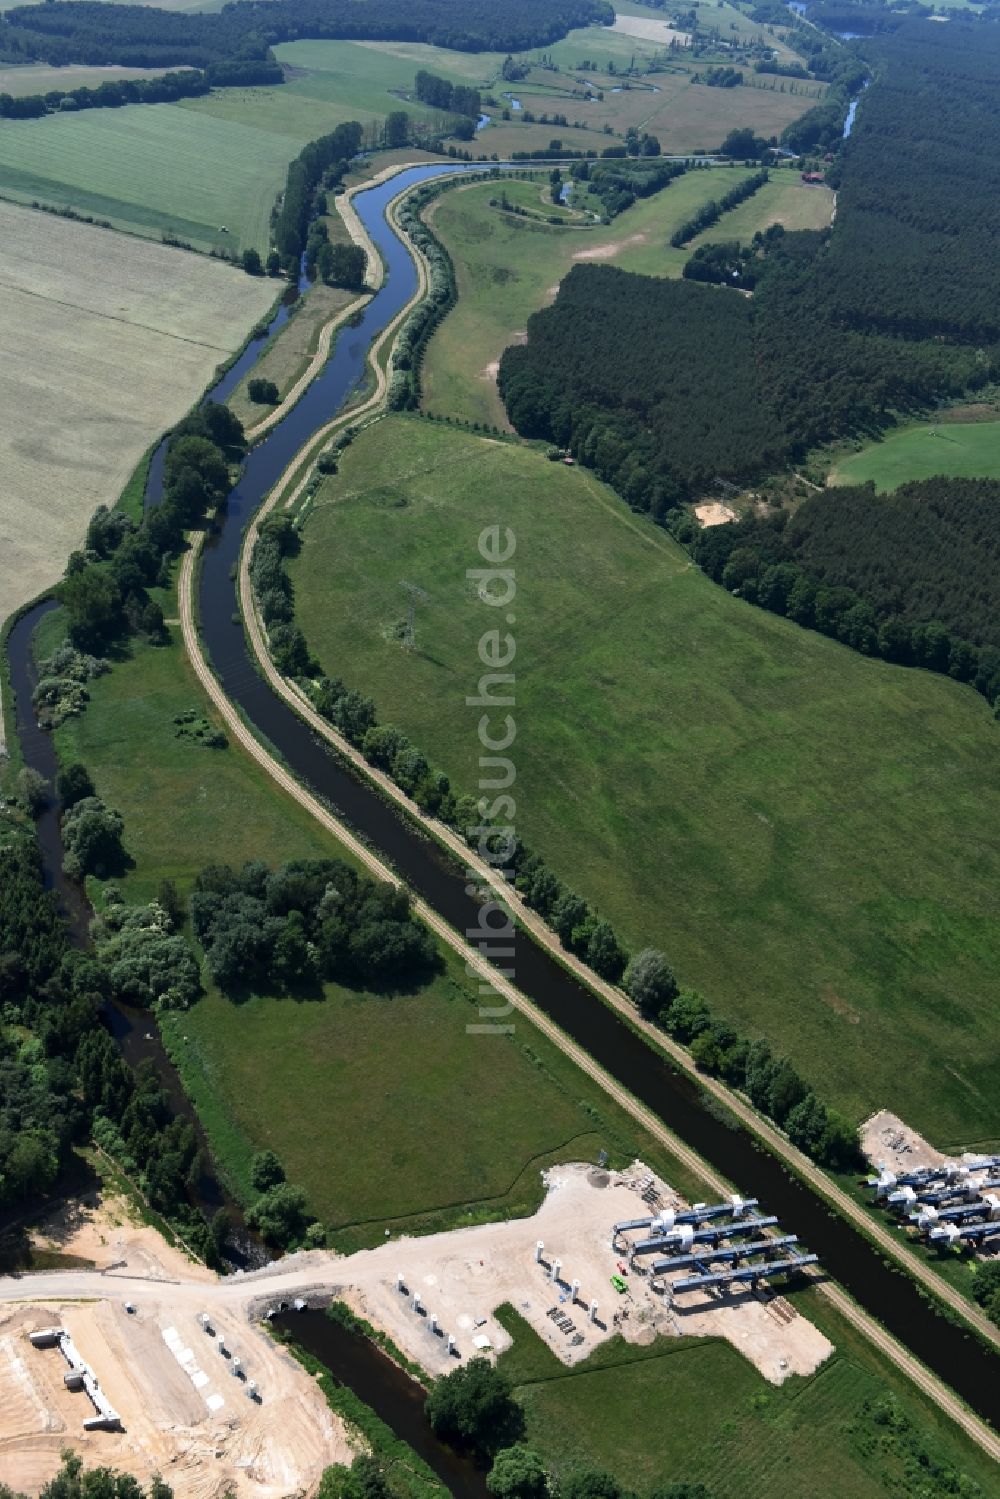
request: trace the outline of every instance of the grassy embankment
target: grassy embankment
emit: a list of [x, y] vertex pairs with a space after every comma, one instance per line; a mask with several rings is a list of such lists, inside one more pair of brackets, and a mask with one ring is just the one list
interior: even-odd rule
[[[423, 365], [424, 409], [506, 428], [506, 416], [496, 388], [494, 365], [507, 345], [523, 334], [529, 316], [554, 297], [558, 284], [577, 259], [609, 260], [625, 269], [649, 275], [680, 276], [691, 249], [672, 249], [669, 236], [708, 199], [716, 198], [751, 174], [737, 167], [691, 171], [615, 219], [609, 226], [563, 228], [529, 221], [488, 206], [504, 187], [513, 195], [516, 185], [489, 183], [446, 191], [429, 211], [431, 225], [453, 256], [458, 284], [458, 303], [431, 338]], [[751, 235], [777, 219], [795, 228], [828, 221], [830, 195], [824, 190], [811, 193], [791, 171], [781, 170], [768, 185], [710, 231], [713, 239]], [[739, 214], [739, 227], [729, 224]]]
[[[476, 1020], [475, 987], [451, 960], [443, 973], [419, 993], [386, 997], [327, 984], [321, 997], [256, 996], [235, 1004], [211, 988], [188, 1013], [165, 1016], [164, 1031], [225, 1175], [239, 1197], [250, 1199], [249, 1164], [253, 1150], [273, 1147], [341, 1248], [380, 1241], [386, 1224], [417, 1230], [531, 1211], [540, 1199], [539, 1168], [556, 1158], [593, 1158], [604, 1147], [618, 1163], [639, 1152], [696, 1196], [697, 1186], [531, 1026], [519, 1020], [514, 1036], [469, 1035], [465, 1027]], [[205, 864], [261, 858], [273, 866], [290, 858], [349, 857], [238, 749], [211, 750], [175, 733], [174, 716], [191, 708], [216, 724], [177, 638], [165, 649], [136, 644], [131, 655], [91, 684], [88, 709], [55, 731], [60, 762], [84, 761], [100, 795], [125, 817], [125, 845], [135, 865], [120, 883], [128, 901], [148, 901], [167, 877], [185, 894]], [[60, 618], [50, 615], [39, 632], [38, 650], [46, 654], [63, 638]], [[161, 599], [168, 618], [177, 611], [170, 595]]]
[[527, 1438], [561, 1477], [577, 1466], [600, 1466], [643, 1493], [676, 1479], [705, 1483], [714, 1499], [738, 1499], [750, 1492], [764, 1492], [776, 1499], [801, 1499], [805, 1495], [836, 1495], [838, 1499], [882, 1499], [888, 1495], [918, 1492], [929, 1470], [916, 1457], [921, 1450], [944, 1469], [966, 1474], [987, 1495], [996, 1489], [994, 1466], [901, 1376], [881, 1363], [861, 1337], [832, 1310], [811, 1297], [808, 1312], [834, 1342], [836, 1352], [811, 1378], [791, 1377], [778, 1389], [769, 1385], [726, 1343], [688, 1338], [638, 1347], [615, 1339], [570, 1373], [511, 1307], [500, 1314], [516, 1343], [501, 1359], [527, 1412]]
[[253, 402], [248, 395], [249, 380], [262, 378], [273, 381], [282, 400], [306, 371], [319, 346], [322, 330], [338, 312], [356, 299], [357, 294], [317, 282], [300, 298], [290, 319], [270, 342], [260, 357], [226, 403], [248, 430], [261, 422], [272, 409], [269, 405]]
[[[998, 853], [990, 832], [998, 815], [995, 726], [975, 693], [939, 677], [887, 666], [734, 599], [703, 577], [663, 532], [633, 515], [588, 472], [552, 464], [526, 446], [493, 442], [414, 418], [392, 417], [357, 439], [318, 494], [293, 571], [300, 622], [326, 670], [374, 696], [381, 719], [401, 726], [463, 789], [478, 785], [476, 712], [464, 704], [478, 677], [477, 641], [494, 622], [467, 581], [481, 527], [498, 522], [517, 533], [517, 820], [519, 830], [557, 872], [610, 917], [628, 944], [662, 946], [685, 981], [743, 1029], [770, 1036], [825, 1098], [857, 1119], [876, 1106], [892, 1106], [945, 1147], [998, 1137], [991, 1016], [1000, 963], [997, 915]], [[402, 652], [395, 630], [407, 607], [401, 577], [424, 588], [431, 598], [417, 609], [417, 650]]]
[[963, 478], [1000, 477], [1000, 421], [988, 421], [960, 423], [939, 420], [905, 428], [837, 462], [828, 482], [835, 484], [860, 484], [872, 482], [878, 491], [890, 491], [908, 482], [940, 475]]

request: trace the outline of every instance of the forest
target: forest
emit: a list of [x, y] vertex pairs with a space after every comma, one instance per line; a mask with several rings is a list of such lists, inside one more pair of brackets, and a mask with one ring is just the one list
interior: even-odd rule
[[926, 21], [909, 20], [896, 31], [864, 44], [879, 74], [859, 107], [857, 125], [844, 147], [836, 227], [823, 268], [823, 298], [837, 318], [853, 328], [873, 328], [910, 338], [945, 337], [971, 343], [993, 344], [1000, 338], [1000, 307], [995, 290], [995, 205], [1000, 188], [1000, 115], [996, 101], [996, 79], [1000, 70], [1000, 28], [993, 24], [936, 26]]
[[691, 547], [696, 560], [711, 577], [746, 600], [829, 635], [867, 655], [938, 671], [975, 686], [991, 703], [1000, 702], [1000, 481], [935, 478], [902, 486], [892, 494], [878, 495], [871, 486], [839, 487], [812, 494], [791, 517], [784, 511], [763, 519], [753, 517], [698, 534]]
[[[179, 1223], [191, 1243], [216, 1264], [218, 1248], [209, 1225], [189, 1202], [190, 1187], [204, 1167], [194, 1126], [175, 1116], [151, 1063], [132, 1072], [100, 1019], [113, 966], [103, 958], [100, 940], [91, 951], [73, 944], [53, 895], [45, 890], [38, 849], [32, 835], [19, 831], [3, 848], [4, 875], [0, 890], [0, 1210], [44, 1197], [69, 1163], [72, 1147], [95, 1137], [139, 1183], [153, 1207]], [[63, 806], [71, 793], [61, 776], [57, 793]]]
[[666, 510], [720, 477], [737, 482], [773, 470], [808, 447], [846, 430], [876, 431], [899, 410], [917, 409], [941, 394], [955, 394], [986, 379], [991, 366], [973, 351], [936, 342], [913, 343], [842, 327], [823, 304], [815, 270], [828, 238], [810, 230], [788, 235], [774, 227], [755, 241], [755, 257], [741, 263], [745, 284], [757, 283], [753, 299], [697, 283], [710, 263], [701, 258], [683, 282], [650, 278], [599, 265], [577, 265], [563, 282], [555, 304], [529, 318], [527, 344], [504, 351], [498, 384], [513, 425], [525, 436], [545, 438], [567, 448], [617, 488], [631, 506], [661, 518]]
[[[185, 66], [208, 69], [212, 82], [222, 85], [281, 81], [281, 73], [269, 48], [276, 44], [300, 38], [382, 39], [428, 43], [461, 51], [499, 50], [513, 52], [554, 42], [572, 28], [613, 22], [613, 10], [606, 0], [510, 0], [502, 8], [477, 0], [468, 0], [459, 8], [446, 0], [339, 0], [239, 0], [216, 13], [188, 13], [137, 5], [116, 5], [113, 12], [96, 0], [47, 0], [46, 4], [14, 7], [0, 21], [0, 58], [9, 62], [42, 61], [55, 65], [77, 63], [154, 67]], [[271, 72], [267, 78], [256, 76], [262, 65]]]
[[[1000, 29], [988, 25], [945, 27], [910, 19], [864, 45], [878, 72], [859, 109], [856, 126], [829, 172], [839, 187], [836, 222], [830, 230], [786, 233], [776, 225], [739, 248], [703, 249], [685, 267], [685, 283], [639, 277], [602, 266], [577, 266], [563, 284], [555, 304], [529, 319], [527, 344], [504, 353], [498, 385], [518, 431], [563, 445], [615, 486], [631, 505], [657, 515], [719, 478], [740, 483], [801, 458], [814, 446], [845, 434], [877, 435], [897, 419], [986, 384], [996, 367], [1000, 322], [992, 268], [991, 210], [1000, 189], [1000, 118], [990, 94], [1000, 61]], [[853, 86], [866, 64], [851, 56], [834, 88]], [[750, 300], [698, 282], [724, 281], [754, 291]], [[676, 231], [675, 244], [704, 228], [704, 216]], [[841, 135], [846, 104], [835, 106]]]

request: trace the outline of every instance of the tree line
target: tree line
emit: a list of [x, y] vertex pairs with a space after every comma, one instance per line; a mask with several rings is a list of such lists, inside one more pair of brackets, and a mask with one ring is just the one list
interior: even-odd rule
[[762, 169], [732, 187], [718, 200], [711, 199], [705, 202], [688, 221], [684, 222], [671, 236], [670, 243], [673, 248], [680, 248], [686, 245], [699, 234], [716, 224], [723, 215], [751, 197], [770, 180], [769, 171]]
[[130, 103], [174, 102], [181, 98], [202, 96], [208, 93], [213, 85], [207, 74], [198, 70], [169, 72], [156, 79], [106, 80], [95, 88], [81, 87], [66, 91], [55, 89], [39, 95], [12, 96], [0, 91], [0, 118], [14, 119], [39, 117], [49, 113], [96, 108], [117, 108]]
[[46, 0], [45, 4], [17, 6], [0, 19], [0, 59], [11, 62], [43, 61], [55, 65], [74, 63], [152, 67], [184, 66], [208, 70], [210, 81], [219, 85], [282, 81], [271, 47], [303, 37], [423, 42], [455, 50], [517, 52], [556, 41], [573, 28], [613, 22], [613, 10], [606, 0], [512, 0], [500, 9], [484, 0], [469, 0], [458, 9], [448, 0], [371, 0], [363, 6], [331, 3], [327, 0], [238, 0], [213, 13], [184, 13], [135, 5], [116, 5], [113, 17], [99, 0]]
[[[173, 1499], [173, 1490], [157, 1475], [152, 1476], [146, 1488], [132, 1476], [104, 1466], [84, 1471], [82, 1458], [68, 1450], [63, 1452], [60, 1471], [37, 1492], [37, 1499]], [[0, 1499], [28, 1499], [27, 1495], [0, 1482]]]
[[297, 276], [299, 260], [305, 248], [316, 193], [322, 183], [324, 188], [336, 188], [362, 143], [362, 127], [357, 121], [341, 123], [331, 132], [307, 144], [288, 166], [284, 192], [272, 215], [272, 238], [282, 263], [289, 272]]
[[704, 531], [692, 540], [693, 556], [710, 577], [744, 599], [843, 642], [866, 655], [941, 672], [973, 686], [992, 703], [1000, 703], [1000, 481], [935, 478], [903, 486], [892, 495], [876, 496], [872, 487], [840, 488], [811, 495], [790, 520], [786, 511]]
[[227, 407], [208, 401], [176, 425], [171, 434], [165, 460], [163, 499], [136, 524], [123, 512], [99, 506], [88, 527], [84, 548], [71, 553], [58, 593], [67, 613], [70, 644], [83, 651], [95, 651], [130, 633], [141, 633], [157, 643], [167, 639], [161, 608], [147, 590], [168, 582], [171, 562], [183, 544], [185, 531], [203, 521], [206, 511], [221, 502], [232, 488], [230, 464], [241, 459], [246, 446], [242, 425]]
[[[0, 890], [0, 1208], [44, 1198], [68, 1163], [73, 1146], [94, 1137], [139, 1184], [153, 1208], [171, 1219], [196, 1251], [218, 1264], [218, 1241], [207, 1221], [192, 1204], [191, 1191], [206, 1166], [192, 1123], [176, 1116], [151, 1062], [132, 1072], [100, 1019], [107, 992], [113, 992], [112, 965], [99, 949], [74, 946], [55, 898], [45, 887], [38, 849], [33, 835], [19, 828], [3, 849], [4, 876]], [[72, 798], [73, 786], [60, 778], [57, 795]]]
[[425, 70], [419, 70], [415, 77], [415, 94], [418, 99], [433, 107], [478, 121], [481, 112], [481, 97], [479, 91], [474, 87], [452, 83]]

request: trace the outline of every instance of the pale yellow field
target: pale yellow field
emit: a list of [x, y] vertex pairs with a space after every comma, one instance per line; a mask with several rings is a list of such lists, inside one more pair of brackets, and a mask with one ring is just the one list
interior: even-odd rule
[[146, 447], [190, 407], [209, 382], [215, 368], [237, 349], [274, 299], [275, 283], [193, 254], [0, 202], [0, 621], [59, 577], [69, 552], [81, 542], [90, 515], [100, 502], [113, 503]]
[[17, 98], [59, 90], [66, 92], [82, 87], [97, 88], [102, 82], [161, 77], [166, 70], [158, 68], [127, 67], [114, 65], [100, 66], [75, 65], [55, 67], [44, 64], [26, 64], [0, 68], [0, 93], [7, 93]]

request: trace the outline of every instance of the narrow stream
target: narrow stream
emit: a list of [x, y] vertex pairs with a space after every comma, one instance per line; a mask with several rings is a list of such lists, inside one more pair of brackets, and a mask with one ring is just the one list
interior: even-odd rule
[[489, 1499], [484, 1472], [436, 1438], [424, 1413], [424, 1390], [371, 1341], [359, 1333], [350, 1332], [327, 1317], [324, 1311], [312, 1309], [301, 1312], [281, 1312], [272, 1321], [287, 1334], [304, 1350], [322, 1362], [337, 1383], [347, 1386], [400, 1438], [416, 1452], [457, 1499]]
[[[404, 188], [454, 170], [483, 170], [480, 163], [468, 168], [437, 165], [412, 169], [355, 197], [354, 204], [387, 263], [387, 280], [362, 313], [358, 327], [343, 332], [326, 367], [288, 416], [249, 454], [240, 480], [230, 496], [220, 530], [206, 547], [199, 578], [197, 600], [203, 640], [223, 688], [302, 781], [327, 801], [460, 933], [477, 926], [477, 906], [467, 893], [464, 872], [369, 786], [348, 772], [283, 700], [274, 694], [256, 670], [241, 625], [232, 623], [237, 606], [234, 573], [245, 525], [301, 446], [338, 409], [363, 375], [367, 346], [414, 294], [417, 273], [406, 249], [385, 220], [386, 205]], [[820, 1255], [823, 1267], [908, 1348], [956, 1390], [976, 1412], [1000, 1428], [1000, 1359], [971, 1333], [936, 1313], [904, 1272], [886, 1265], [860, 1232], [837, 1215], [748, 1133], [717, 1118], [693, 1080], [664, 1061], [617, 1015], [567, 973], [557, 961], [519, 931], [513, 968], [517, 986], [684, 1140], [746, 1195], [752, 1193], [812, 1250]], [[11, 644], [12, 657], [27, 644], [23, 630]]]
[[[169, 1098], [172, 1112], [194, 1125], [205, 1164], [192, 1194], [198, 1206], [208, 1218], [225, 1206], [234, 1224], [224, 1258], [236, 1268], [249, 1268], [267, 1258], [247, 1228], [241, 1207], [228, 1197], [214, 1173], [209, 1145], [197, 1114], [164, 1047], [153, 1017], [145, 1010], [107, 999], [102, 1017], [128, 1064], [134, 1071], [142, 1061], [151, 1061]], [[41, 602], [18, 620], [11, 631], [8, 646], [18, 740], [26, 763], [36, 769], [54, 789], [58, 763], [52, 734], [38, 726], [32, 706], [32, 694], [38, 678], [31, 640], [38, 625], [58, 604], [50, 598]], [[74, 942], [82, 945], [89, 941], [89, 924], [93, 914], [83, 887], [67, 878], [63, 869], [59, 806], [53, 793], [35, 824], [47, 885], [59, 898]]]

